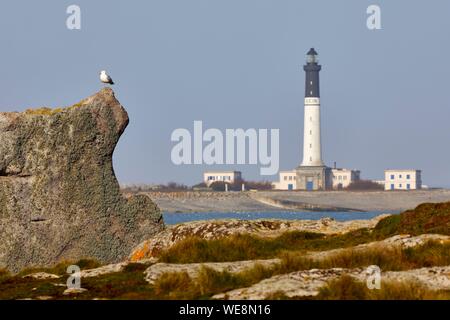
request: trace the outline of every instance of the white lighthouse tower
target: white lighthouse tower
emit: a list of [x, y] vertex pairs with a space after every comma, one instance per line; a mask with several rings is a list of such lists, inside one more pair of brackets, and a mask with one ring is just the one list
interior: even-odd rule
[[312, 48], [307, 55], [307, 63], [304, 67], [306, 74], [305, 96], [304, 119], [303, 160], [301, 166], [323, 166], [321, 144], [320, 97], [319, 74], [321, 67], [318, 63], [317, 52]]
[[329, 186], [329, 177], [330, 169], [325, 166], [322, 159], [321, 136], [320, 95], [320, 85], [319, 74], [321, 70], [321, 66], [318, 62], [318, 55], [314, 48], [311, 48], [307, 54], [307, 60], [304, 66], [304, 70], [306, 74], [305, 93], [304, 118], [303, 153], [303, 160], [300, 166], [296, 169], [297, 173], [297, 188], [305, 190], [326, 190]]

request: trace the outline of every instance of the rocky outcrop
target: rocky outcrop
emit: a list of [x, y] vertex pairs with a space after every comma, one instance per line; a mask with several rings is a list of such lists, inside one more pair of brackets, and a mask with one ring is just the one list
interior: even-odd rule
[[[156, 263], [156, 259], [152, 260], [153, 263], [145, 272], [147, 282], [153, 284], [163, 273], [186, 272], [193, 280], [197, 277], [201, 269], [204, 267], [220, 272], [226, 271], [232, 273], [238, 273], [242, 271], [250, 269], [258, 265], [265, 268], [271, 268], [281, 264], [281, 260], [277, 258], [264, 260], [258, 260], [223, 262], [218, 263], [214, 262], [200, 263], [177, 264], [167, 263]], [[305, 259], [317, 260], [333, 258], [346, 252], [349, 253], [366, 252], [369, 250], [387, 250], [397, 248], [399, 249], [410, 248], [423, 245], [431, 241], [443, 243], [448, 243], [450, 240], [450, 236], [429, 234], [431, 235], [423, 235], [414, 237], [409, 235], [399, 235], [381, 241], [377, 241], [364, 244], [349, 248], [342, 248], [324, 251], [309, 252], [304, 255]], [[314, 277], [310, 278], [318, 280], [307, 284], [312, 288], [319, 287], [329, 280], [328, 275], [335, 277], [340, 276], [343, 271], [347, 272], [349, 271], [340, 268], [336, 268], [332, 270], [314, 271]], [[282, 282], [287, 280], [281, 276]], [[307, 274], [305, 270], [301, 275]], [[143, 264], [147, 260], [142, 260]]]
[[142, 195], [125, 198], [121, 195], [119, 186], [113, 170], [112, 155], [118, 141], [129, 122], [127, 113], [115, 98], [112, 90], [107, 88], [71, 107], [60, 109], [43, 108], [22, 112], [0, 113], [0, 267], [15, 271], [27, 267], [52, 265], [62, 260], [76, 260], [82, 258], [93, 258], [105, 263], [119, 262], [125, 258], [133, 247], [164, 228], [162, 216], [158, 207], [146, 196]]
[[382, 240], [362, 244], [349, 248], [340, 248], [331, 250], [323, 251], [311, 252], [306, 255], [306, 257], [314, 259], [324, 259], [332, 257], [342, 253], [351, 251], [355, 253], [362, 252], [369, 250], [378, 250], [401, 249], [412, 248], [424, 245], [429, 242], [434, 242], [442, 244], [449, 243], [450, 241], [450, 236], [434, 234], [424, 234], [419, 236], [403, 235], [398, 235]]
[[[287, 274], [275, 276], [264, 280], [250, 287], [237, 289], [225, 293], [217, 294], [211, 298], [216, 299], [243, 300], [262, 300], [277, 294], [281, 294], [287, 297], [292, 298], [315, 296], [319, 294], [320, 289], [326, 285], [330, 280], [335, 280], [344, 275], [350, 276], [359, 281], [366, 282], [369, 274], [367, 269], [362, 268], [352, 269], [332, 268], [334, 269], [314, 269], [294, 272]], [[381, 277], [382, 283], [391, 282], [416, 283], [425, 287], [431, 290], [450, 290], [450, 266], [444, 267], [437, 267], [416, 269], [404, 271], [388, 272], [382, 272]]]
[[234, 220], [195, 221], [172, 226], [170, 226], [163, 231], [143, 242], [133, 250], [130, 256], [130, 261], [137, 261], [157, 256], [161, 251], [170, 247], [176, 243], [182, 240], [193, 236], [208, 240], [221, 238], [236, 234], [250, 234], [262, 237], [273, 237], [278, 236], [285, 232], [296, 231], [304, 231], [331, 234], [343, 233], [362, 228], [373, 228], [382, 219], [390, 215], [382, 215], [370, 220], [357, 220], [342, 222], [329, 218], [325, 218], [318, 220], [252, 220], [254, 221]]

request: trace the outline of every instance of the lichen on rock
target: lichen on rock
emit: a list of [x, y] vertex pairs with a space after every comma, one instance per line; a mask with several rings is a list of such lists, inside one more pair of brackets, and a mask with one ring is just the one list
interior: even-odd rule
[[52, 265], [63, 260], [76, 260], [82, 258], [94, 258], [103, 263], [112, 263], [124, 260], [134, 246], [164, 228], [161, 212], [157, 206], [149, 197], [142, 195], [127, 198], [123, 197], [113, 169], [112, 156], [117, 143], [129, 122], [128, 114], [116, 99], [113, 90], [107, 88], [71, 107], [52, 112], [22, 112], [0, 113], [0, 267], [15, 271], [27, 267]]

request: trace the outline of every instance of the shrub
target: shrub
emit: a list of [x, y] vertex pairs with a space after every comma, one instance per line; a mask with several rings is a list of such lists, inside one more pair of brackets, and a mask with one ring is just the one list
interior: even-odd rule
[[351, 191], [370, 191], [372, 190], [377, 191], [384, 190], [384, 186], [378, 183], [368, 180], [358, 180], [353, 182], [346, 188], [344, 189]]
[[198, 291], [197, 291], [193, 281], [186, 272], [176, 272], [172, 273], [165, 273], [160, 276], [157, 280], [154, 285], [154, 291], [157, 296], [162, 299], [192, 299], [198, 295]]
[[429, 204], [422, 204], [412, 210], [405, 211], [399, 215], [394, 215], [381, 220], [374, 229], [374, 233], [379, 237], [387, 237], [398, 234], [406, 234], [417, 235], [429, 233], [435, 233], [439, 234], [450, 235], [450, 202], [445, 203]]

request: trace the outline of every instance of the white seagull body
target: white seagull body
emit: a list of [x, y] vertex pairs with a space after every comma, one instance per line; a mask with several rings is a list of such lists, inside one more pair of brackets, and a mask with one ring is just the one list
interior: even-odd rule
[[107, 73], [106, 71], [101, 71], [100, 76], [100, 78], [101, 82], [112, 85], [114, 85], [114, 83], [112, 79]]

